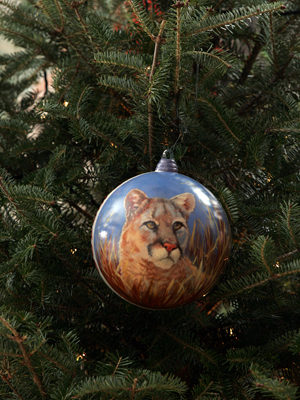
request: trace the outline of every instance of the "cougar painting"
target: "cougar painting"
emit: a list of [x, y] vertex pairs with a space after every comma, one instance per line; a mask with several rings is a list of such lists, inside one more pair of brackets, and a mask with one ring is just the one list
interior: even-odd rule
[[119, 244], [119, 273], [129, 289], [134, 285], [139, 286], [141, 290], [147, 290], [150, 286], [153, 291], [166, 290], [173, 280], [179, 282], [193, 277], [197, 273], [197, 269], [185, 253], [187, 247], [190, 234], [187, 222], [195, 207], [195, 198], [193, 194], [189, 193], [180, 194], [170, 199], [160, 198], [150, 198], [142, 191], [138, 189], [132, 189], [125, 198], [124, 203], [126, 218], [121, 234]]

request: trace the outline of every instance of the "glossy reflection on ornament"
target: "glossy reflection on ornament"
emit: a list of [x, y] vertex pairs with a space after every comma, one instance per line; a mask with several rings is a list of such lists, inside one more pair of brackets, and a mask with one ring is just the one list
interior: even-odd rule
[[198, 299], [209, 291], [217, 281], [229, 256], [231, 243], [230, 230], [225, 213], [217, 199], [204, 187], [192, 179], [174, 172], [152, 172], [135, 177], [125, 182], [111, 193], [100, 208], [94, 221], [92, 243], [94, 258], [99, 272], [108, 285], [125, 300], [142, 307], [153, 309], [168, 309], [183, 306]]

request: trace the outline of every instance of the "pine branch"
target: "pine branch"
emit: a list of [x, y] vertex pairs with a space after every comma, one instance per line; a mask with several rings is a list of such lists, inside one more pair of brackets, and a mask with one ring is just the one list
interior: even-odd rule
[[141, 4], [135, 0], [129, 0], [129, 3], [137, 19], [145, 33], [154, 41], [155, 41], [154, 28], [153, 30], [152, 24], [147, 15], [143, 9]]
[[270, 274], [270, 275], [274, 275], [269, 266], [267, 262], [266, 261], [265, 255], [264, 252], [265, 247], [269, 239], [267, 237], [264, 241], [263, 245], [262, 245], [260, 253], [262, 261], [263, 261], [263, 263], [267, 270]]
[[123, 151], [123, 153], [127, 154], [129, 157], [134, 159], [140, 163], [141, 163], [141, 159], [137, 157], [123, 146], [119, 143], [110, 138], [109, 138], [101, 132], [90, 126], [91, 131], [95, 132], [98, 135], [111, 144], [113, 144], [113, 146], [118, 147]]
[[80, 104], [83, 98], [85, 97], [86, 93], [88, 93], [89, 95], [90, 90], [89, 86], [86, 86], [81, 93], [79, 98], [77, 102], [76, 111], [76, 117], [78, 121], [80, 118], [79, 112], [80, 108]]
[[92, 63], [85, 57], [77, 44], [77, 42], [75, 45], [75, 41], [72, 41], [71, 38], [73, 36], [69, 35], [66, 35], [64, 32], [64, 28], [61, 33], [62, 33], [63, 36], [69, 44], [75, 51], [79, 57], [79, 59], [80, 59], [84, 60], [88, 67], [92, 70], [95, 75], [97, 75], [98, 71], [97, 71]]
[[78, 9], [80, 5], [82, 5], [83, 4], [85, 0], [79, 1], [73, 0], [71, 4], [71, 8], [74, 9], [75, 12], [78, 19], [80, 23], [83, 28], [84, 31], [87, 35], [88, 29], [87, 31], [87, 26], [84, 22], [80, 13]]
[[247, 285], [240, 289], [234, 292], [229, 293], [224, 296], [229, 297], [233, 296], [231, 295], [236, 295], [252, 289], [266, 284], [267, 283], [278, 279], [292, 275], [295, 275], [296, 273], [300, 273], [300, 267], [293, 269], [292, 270], [281, 273], [277, 273], [270, 276], [264, 279], [259, 280], [259, 281], [249, 285]]
[[34, 37], [30, 37], [23, 34], [22, 33], [10, 30], [11, 29], [4, 28], [0, 26], [0, 31], [4, 32], [3, 33], [3, 36], [6, 37], [5, 33], [6, 34], [8, 34], [11, 36], [16, 36], [25, 39], [25, 42], [33, 43], [37, 48], [40, 48], [40, 43], [35, 40]]
[[276, 97], [288, 108], [292, 111], [295, 108], [293, 107], [286, 101], [287, 97], [284, 97], [280, 95], [274, 91], [271, 91], [267, 90], [263, 93], [269, 94], [274, 97]]
[[80, 62], [80, 60], [78, 60], [78, 62], [76, 66], [75, 71], [72, 77], [69, 81], [65, 88], [64, 89], [58, 101], [58, 104], [60, 104], [64, 98], [64, 97], [67, 92], [69, 88], [72, 84], [79, 72]]
[[[61, 22], [61, 27], [58, 29], [57, 30], [58, 32], [62, 32], [64, 28], [65, 22], [65, 20], [63, 12], [59, 4], [58, 0], [54, 0], [54, 2], [58, 10]], [[43, 0], [39, 0], [41, 1], [42, 4], [43, 2]]]
[[213, 110], [216, 114], [221, 123], [223, 124], [225, 128], [230, 134], [234, 139], [240, 143], [241, 141], [233, 132], [229, 127], [228, 125], [216, 108], [211, 102], [203, 98], [198, 98], [198, 101], [207, 104], [210, 108], [214, 109]]
[[51, 24], [52, 24], [54, 30], [60, 33], [63, 31], [64, 27], [64, 17], [61, 9], [57, 0], [54, 0], [56, 6], [59, 13], [61, 24], [61, 25], [62, 26], [58, 27], [54, 18], [52, 18], [52, 16], [51, 12], [47, 8], [44, 0], [40, 0], [39, 3], [39, 8], [40, 6], [49, 19]]
[[31, 373], [33, 377], [33, 380], [38, 387], [40, 393], [43, 399], [46, 399], [46, 395], [44, 390], [43, 387], [42, 382], [40, 377], [36, 372], [31, 361], [30, 356], [26, 350], [26, 349], [23, 343], [26, 339], [26, 337], [22, 337], [12, 326], [8, 321], [1, 316], [0, 317], [0, 322], [8, 329], [9, 329], [13, 336], [8, 336], [10, 339], [17, 343], [20, 349], [25, 363], [27, 367]]
[[56, 249], [52, 248], [53, 251], [61, 261], [63, 261], [68, 270], [74, 275], [75, 273], [75, 277], [85, 286], [93, 293], [105, 304], [111, 304], [111, 302], [108, 298], [103, 296], [99, 291], [95, 289], [93, 285], [86, 281], [85, 277], [81, 274], [80, 270], [75, 270], [73, 266], [63, 257], [62, 257]]
[[23, 217], [24, 215], [24, 214], [16, 204], [15, 199], [11, 197], [9, 193], [6, 189], [3, 183], [3, 177], [0, 176], [0, 186], [3, 192], [9, 201]]
[[138, 55], [127, 54], [112, 52], [104, 52], [95, 54], [95, 60], [101, 64], [110, 66], [110, 65], [114, 66], [127, 68], [145, 75], [146, 71], [145, 58]]
[[270, 34], [272, 46], [273, 58], [275, 69], [276, 73], [277, 72], [279, 68], [278, 66], [278, 62], [276, 50], [275, 45], [274, 31], [273, 24], [273, 16], [271, 11], [269, 16], [270, 26]]
[[204, 389], [199, 396], [198, 396], [193, 400], [200, 400], [204, 398], [204, 396], [209, 390], [213, 384], [215, 382], [211, 381]]
[[[8, 80], [19, 72], [19, 73], [27, 67], [29, 67], [30, 63], [34, 60], [41, 54], [39, 50], [38, 50], [34, 52], [33, 52], [30, 57], [25, 60], [19, 65], [17, 65], [17, 68], [13, 69], [7, 74], [5, 73], [6, 71], [3, 72], [3, 76], [2, 79]], [[31, 75], [33, 76], [35, 75], [37, 71], [39, 71], [41, 67], [40, 67]]]
[[197, 63], [200, 63], [203, 59], [203, 61], [207, 58], [211, 58], [215, 61], [217, 61], [217, 65], [219, 64], [226, 67], [226, 72], [228, 68], [231, 68], [231, 66], [226, 60], [221, 58], [220, 55], [221, 54], [216, 52], [196, 51], [191, 51], [193, 52], [188, 52], [184, 54], [195, 56], [193, 57], [195, 58]]
[[[281, 4], [275, 6], [271, 4], [269, 5], [264, 5], [264, 7], [259, 9], [256, 8], [255, 11], [250, 12], [245, 8], [239, 11], [235, 11], [235, 15], [229, 11], [227, 14], [211, 17], [204, 20], [206, 26], [203, 27], [191, 32], [183, 34], [182, 37], [186, 37], [190, 36], [209, 31], [218, 30], [219, 28], [237, 24], [241, 21], [250, 18], [254, 17], [258, 17], [264, 14], [281, 10], [287, 8]], [[243, 14], [238, 17], [238, 13]], [[213, 21], [219, 20], [217, 23]]]
[[42, 352], [38, 351], [38, 355], [46, 359], [51, 363], [55, 365], [70, 375], [74, 374], [70, 371], [64, 366], [60, 363], [55, 360], [49, 356], [45, 354]]
[[216, 366], [217, 366], [217, 363], [215, 359], [209, 353], [209, 352], [204, 350], [197, 346], [195, 346], [189, 343], [185, 340], [168, 331], [164, 330], [166, 329], [161, 329], [166, 335], [170, 337], [175, 341], [185, 348], [188, 348], [194, 352], [198, 354], [202, 357], [206, 359], [211, 363]]
[[[31, 27], [36, 24], [38, 24], [43, 28], [48, 28], [48, 26], [44, 23], [40, 15], [39, 14], [37, 18], [36, 6], [32, 7], [28, 7], [28, 10], [24, 8], [22, 3], [11, 2], [6, 0], [0, 0], [0, 5], [12, 11], [16, 16], [16, 14], [20, 17], [20, 21], [17, 21], [21, 24], [27, 25]], [[7, 15], [7, 11], [6, 9], [6, 13]]]
[[135, 96], [139, 94], [140, 90], [141, 90], [140, 85], [138, 85], [136, 81], [129, 77], [125, 78], [116, 76], [100, 76], [98, 81], [100, 85], [102, 85], [113, 89], [117, 91], [126, 92], [131, 96], [134, 98]]
[[[268, 88], [272, 87], [278, 80], [283, 79], [284, 75], [284, 73], [288, 67], [293, 58], [294, 58], [295, 54], [290, 54], [288, 57], [286, 62], [277, 73], [273, 77], [271, 81], [268, 86]], [[265, 92], [261, 90], [254, 96], [252, 98], [250, 102], [243, 105], [238, 112], [240, 116], [244, 114], [250, 109], [252, 109], [255, 104], [256, 103], [260, 100], [262, 96]]]

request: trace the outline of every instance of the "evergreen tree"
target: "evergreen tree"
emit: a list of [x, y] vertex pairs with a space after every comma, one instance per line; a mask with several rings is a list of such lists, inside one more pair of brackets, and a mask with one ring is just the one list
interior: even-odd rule
[[[300, 234], [299, 175], [300, 164], [299, 73], [300, 1], [283, 2], [212, 0], [160, 1], [131, 0], [127, 1], [27, 0], [19, 3], [11, 0], [0, 0], [0, 33], [20, 48], [15, 53], [0, 56], [0, 160], [1, 164], [0, 275], [0, 397], [4, 399], [198, 399], [299, 399], [300, 316], [299, 311]], [[95, 268], [90, 243], [92, 223], [100, 204], [115, 187], [133, 176], [153, 170], [165, 148], [173, 148], [180, 171], [206, 186], [222, 203], [231, 225], [233, 244], [229, 263], [217, 286], [198, 302], [178, 309], [163, 311], [141, 309], [122, 300], [108, 288]], [[46, 85], [41, 99], [30, 86], [40, 78]], [[48, 88], [51, 74], [53, 91]]]

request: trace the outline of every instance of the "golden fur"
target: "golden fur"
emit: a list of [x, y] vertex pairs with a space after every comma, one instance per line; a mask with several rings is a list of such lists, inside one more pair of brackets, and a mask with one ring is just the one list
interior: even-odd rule
[[137, 189], [132, 189], [125, 198], [124, 204], [126, 215], [126, 220], [122, 230], [119, 245], [120, 264], [118, 269], [122, 279], [129, 289], [133, 286], [139, 286], [142, 291], [149, 289], [156, 291], [166, 290], [173, 281], [180, 282], [193, 277], [197, 274], [197, 269], [185, 254], [189, 238], [188, 219], [195, 206], [195, 198], [191, 193], [185, 193], [169, 199], [159, 198], [148, 198], [145, 193]]

